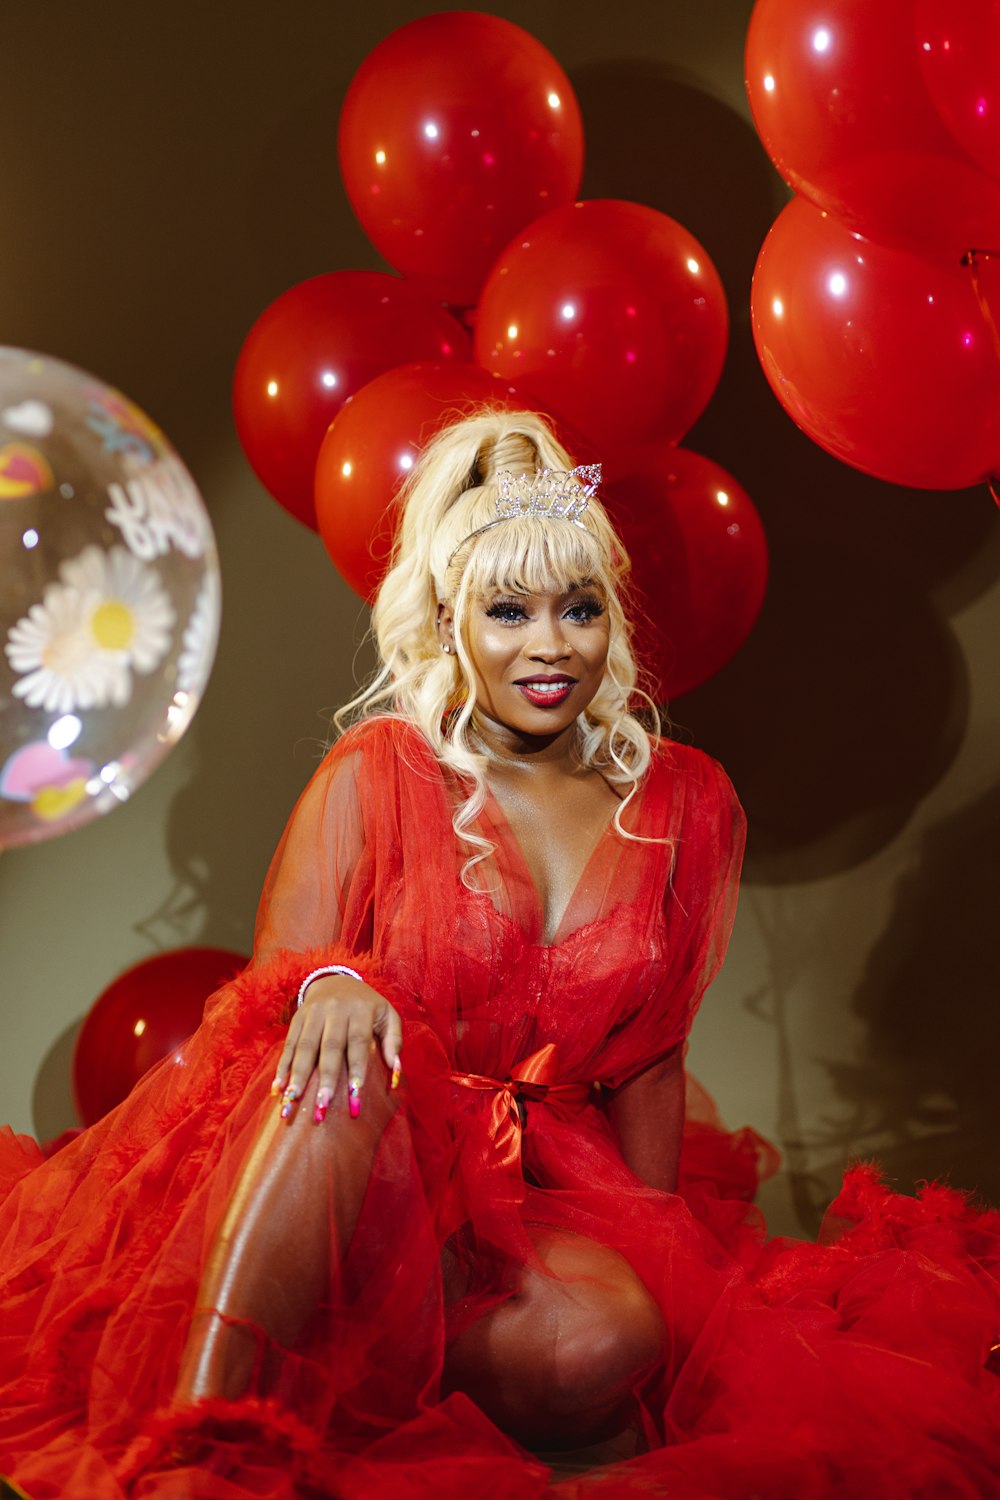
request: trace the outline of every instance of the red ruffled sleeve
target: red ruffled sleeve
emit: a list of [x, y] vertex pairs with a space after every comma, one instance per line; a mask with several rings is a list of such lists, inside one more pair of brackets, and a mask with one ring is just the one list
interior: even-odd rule
[[349, 912], [351, 891], [365, 856], [365, 834], [358, 783], [363, 751], [357, 735], [344, 737], [326, 756], [296, 803], [270, 864], [257, 913], [254, 946], [255, 964], [282, 950], [307, 950], [344, 939], [351, 951], [365, 946], [357, 898]]

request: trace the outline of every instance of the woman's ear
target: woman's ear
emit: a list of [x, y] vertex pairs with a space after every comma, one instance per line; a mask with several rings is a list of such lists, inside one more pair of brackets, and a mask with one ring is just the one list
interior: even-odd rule
[[451, 654], [455, 653], [454, 615], [450, 604], [444, 603], [439, 603], [437, 608], [436, 629], [442, 648]]

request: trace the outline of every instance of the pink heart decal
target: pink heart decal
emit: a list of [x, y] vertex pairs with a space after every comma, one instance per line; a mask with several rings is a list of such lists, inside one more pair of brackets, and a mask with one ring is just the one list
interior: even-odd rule
[[41, 790], [64, 787], [75, 780], [88, 778], [94, 770], [94, 762], [83, 758], [70, 758], [65, 751], [53, 749], [45, 740], [24, 745], [9, 757], [0, 773], [0, 796], [8, 800], [31, 801]]
[[53, 488], [55, 483], [54, 475], [45, 457], [38, 450], [18, 442], [9, 442], [0, 446], [0, 499], [17, 499], [44, 492]]

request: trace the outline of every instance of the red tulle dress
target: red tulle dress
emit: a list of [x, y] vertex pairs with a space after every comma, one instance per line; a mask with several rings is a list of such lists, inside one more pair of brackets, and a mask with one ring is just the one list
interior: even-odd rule
[[[935, 1185], [915, 1199], [889, 1193], [873, 1169], [854, 1168], [830, 1211], [820, 1244], [768, 1240], [749, 1199], [766, 1146], [749, 1130], [730, 1136], [708, 1117], [689, 1119], [677, 1195], [651, 1190], [625, 1166], [595, 1085], [624, 1083], [681, 1045], [729, 938], [742, 841], [743, 819], [724, 772], [702, 753], [665, 741], [623, 817], [631, 840], [609, 827], [596, 846], [550, 945], [542, 944], [542, 910], [521, 850], [492, 796], [477, 826], [495, 850], [461, 881], [468, 850], [453, 835], [452, 812], [464, 793], [412, 726], [383, 716], [350, 731], [329, 754], [300, 800], [267, 878], [253, 965], [209, 1000], [203, 1024], [178, 1055], [153, 1068], [118, 1109], [46, 1161], [28, 1138], [0, 1138], [0, 1467], [35, 1500], [122, 1500], [122, 1496], [358, 1500], [364, 1497], [673, 1497], [775, 1500], [1000, 1496], [1000, 1380], [983, 1363], [1000, 1336], [1000, 1213], [973, 1211], [960, 1193]], [[318, 962], [352, 955], [376, 976], [405, 1018], [403, 1101], [381, 1139], [360, 1217], [324, 1307], [297, 1348], [269, 1352], [272, 1384], [195, 1453], [178, 1451], [170, 1397], [206, 1253], [237, 1173], [271, 1100], [268, 1090], [300, 977]], [[509, 1293], [517, 1265], [532, 1261], [531, 1226], [572, 1231], [612, 1247], [628, 1259], [659, 1305], [667, 1332], [662, 1371], [642, 1384], [639, 1456], [562, 1477], [498, 1430], [465, 1394], [441, 1395], [443, 1353], [457, 1326], [442, 1294], [442, 1247], [462, 1256], [472, 1278], [460, 1309], [465, 1320]], [[528, 1100], [522, 1130], [512, 1095]]]

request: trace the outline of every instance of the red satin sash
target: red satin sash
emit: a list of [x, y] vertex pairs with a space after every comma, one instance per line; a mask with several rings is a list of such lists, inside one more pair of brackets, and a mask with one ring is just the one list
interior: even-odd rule
[[590, 1083], [555, 1082], [556, 1066], [556, 1046], [549, 1043], [514, 1065], [506, 1079], [500, 1080], [482, 1075], [452, 1072], [448, 1075], [451, 1081], [463, 1087], [493, 1094], [490, 1116], [490, 1131], [502, 1165], [509, 1170], [519, 1172], [523, 1123], [519, 1100], [542, 1101], [575, 1113], [581, 1111], [590, 1099], [591, 1087]]

